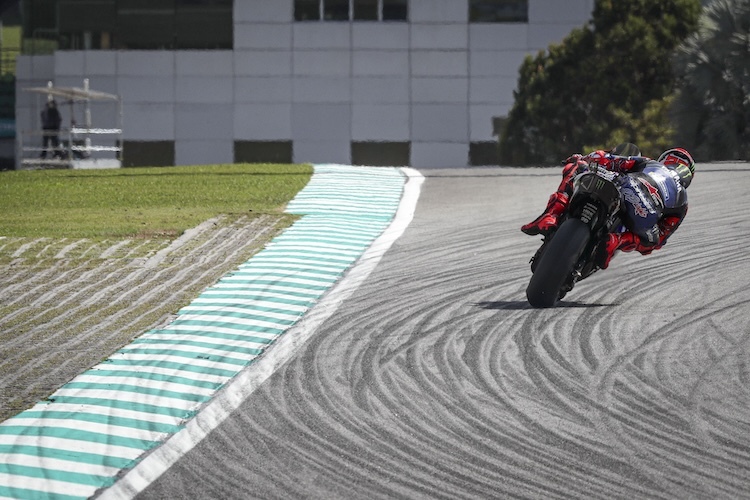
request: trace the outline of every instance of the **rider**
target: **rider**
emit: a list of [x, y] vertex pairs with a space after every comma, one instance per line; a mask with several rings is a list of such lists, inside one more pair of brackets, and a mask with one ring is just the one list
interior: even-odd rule
[[539, 217], [520, 229], [527, 235], [548, 234], [558, 226], [558, 217], [564, 213], [573, 190], [573, 179], [579, 172], [601, 168], [632, 174], [621, 177], [621, 187], [628, 216], [628, 229], [621, 233], [610, 233], [604, 245], [600, 247], [596, 263], [604, 270], [617, 250], [628, 252], [636, 250], [645, 255], [663, 246], [668, 238], [678, 227], [687, 213], [688, 206], [686, 189], [692, 180], [696, 164], [689, 152], [681, 148], [673, 148], [665, 151], [655, 160], [641, 156], [621, 156], [599, 150], [586, 155], [574, 154], [566, 160], [562, 180], [556, 192], [551, 195], [546, 209]]

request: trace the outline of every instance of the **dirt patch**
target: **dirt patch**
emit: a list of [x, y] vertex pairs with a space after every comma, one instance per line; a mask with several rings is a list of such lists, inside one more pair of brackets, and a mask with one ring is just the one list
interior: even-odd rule
[[247, 260], [293, 220], [290, 215], [263, 215], [255, 217], [221, 217], [207, 221], [171, 241], [142, 235], [131, 240], [103, 241], [36, 238], [0, 238], [0, 422], [42, 400], [71, 379], [101, 361], [145, 331], [167, 324], [176, 312], [224, 275]]

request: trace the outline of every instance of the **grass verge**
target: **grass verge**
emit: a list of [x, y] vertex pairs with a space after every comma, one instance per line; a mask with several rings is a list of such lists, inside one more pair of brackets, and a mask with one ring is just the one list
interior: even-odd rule
[[227, 164], [178, 167], [158, 167], [94, 170], [49, 170], [0, 172], [0, 236], [11, 237], [88, 238], [128, 238], [173, 239], [201, 222], [221, 214], [277, 214], [283, 212], [285, 205], [308, 182], [313, 168], [307, 165], [257, 164]]

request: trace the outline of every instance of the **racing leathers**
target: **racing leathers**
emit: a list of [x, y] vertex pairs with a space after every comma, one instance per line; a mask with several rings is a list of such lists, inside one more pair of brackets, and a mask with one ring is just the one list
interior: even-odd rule
[[599, 249], [597, 263], [601, 269], [606, 269], [617, 250], [628, 252], [635, 250], [645, 255], [663, 246], [685, 217], [688, 209], [687, 193], [674, 169], [668, 167], [652, 159], [643, 156], [631, 157], [618, 156], [602, 151], [596, 151], [584, 156], [576, 154], [566, 160], [560, 185], [550, 198], [546, 209], [538, 218], [520, 229], [528, 235], [547, 234], [557, 228], [559, 216], [564, 213], [573, 190], [573, 180], [577, 174], [587, 170], [602, 168], [628, 174], [617, 177], [624, 200], [626, 231], [617, 233], [610, 233]]

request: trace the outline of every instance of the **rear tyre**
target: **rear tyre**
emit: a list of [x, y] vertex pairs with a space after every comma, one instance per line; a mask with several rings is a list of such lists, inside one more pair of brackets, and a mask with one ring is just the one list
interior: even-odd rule
[[541, 308], [554, 306], [561, 296], [561, 289], [571, 274], [590, 238], [589, 226], [578, 219], [567, 219], [558, 229], [553, 239], [547, 243], [547, 247], [540, 257], [526, 291], [527, 298], [531, 306]]

